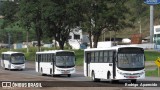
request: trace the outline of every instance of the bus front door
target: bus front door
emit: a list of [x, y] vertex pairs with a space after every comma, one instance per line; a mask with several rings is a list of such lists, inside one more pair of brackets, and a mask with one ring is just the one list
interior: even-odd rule
[[86, 53], [87, 57], [86, 58], [86, 75], [89, 76], [90, 70], [90, 64], [91, 54], [90, 53]]
[[113, 80], [115, 78], [116, 74], [116, 52], [114, 50], [113, 55]]

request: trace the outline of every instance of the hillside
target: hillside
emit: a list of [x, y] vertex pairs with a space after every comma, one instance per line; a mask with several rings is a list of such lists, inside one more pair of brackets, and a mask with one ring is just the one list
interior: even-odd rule
[[[136, 34], [140, 33], [140, 19], [141, 21], [141, 30], [143, 38], [149, 36], [150, 34], [150, 6], [143, 3], [143, 0], [130, 0], [127, 4], [127, 5], [130, 9], [131, 12], [133, 12], [129, 15], [128, 15], [127, 19], [129, 20], [130, 18], [134, 18], [133, 25], [135, 27], [129, 28], [125, 28], [116, 33], [116, 37], [121, 38], [130, 38], [132, 34]], [[154, 25], [160, 25], [160, 13], [159, 15], [160, 9], [160, 5], [155, 5], [154, 8]], [[109, 32], [106, 32], [105, 35], [108, 39], [110, 36]], [[115, 36], [114, 35], [114, 32], [111, 32], [111, 37]], [[138, 5], [140, 6], [136, 5], [136, 1], [137, 3], [140, 2], [142, 3]]]

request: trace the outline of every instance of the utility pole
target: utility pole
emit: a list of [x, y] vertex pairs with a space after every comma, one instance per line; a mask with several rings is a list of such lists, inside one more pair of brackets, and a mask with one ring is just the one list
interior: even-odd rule
[[144, 3], [150, 5], [150, 43], [153, 43], [153, 38], [154, 30], [154, 26], [153, 28], [154, 24], [153, 25], [154, 21], [154, 5], [160, 4], [160, 0], [144, 0]]
[[154, 12], [154, 6], [152, 5], [150, 5], [150, 43], [153, 43], [153, 38], [154, 30], [154, 26], [153, 28], [154, 24], [153, 23], [154, 21], [153, 20], [154, 14], [153, 10]]

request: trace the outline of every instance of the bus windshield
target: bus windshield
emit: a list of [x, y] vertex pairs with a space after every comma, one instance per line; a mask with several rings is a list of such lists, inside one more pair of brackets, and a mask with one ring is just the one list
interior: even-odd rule
[[15, 54], [11, 56], [11, 63], [14, 64], [23, 64], [25, 62], [25, 58], [23, 54]]
[[119, 48], [118, 51], [118, 60], [117, 58], [118, 63], [117, 64], [118, 68], [125, 70], [139, 70], [144, 69], [144, 60], [145, 60], [144, 56], [144, 52], [143, 48], [130, 47], [126, 47], [124, 48]]
[[144, 54], [140, 53], [132, 53], [126, 54], [128, 53], [121, 53], [123, 54], [119, 53], [118, 56], [118, 63], [117, 64], [118, 68], [124, 69], [128, 70], [127, 69], [129, 70], [136, 69], [144, 68]]
[[75, 66], [75, 56], [56, 56], [56, 66], [59, 67], [71, 67]]

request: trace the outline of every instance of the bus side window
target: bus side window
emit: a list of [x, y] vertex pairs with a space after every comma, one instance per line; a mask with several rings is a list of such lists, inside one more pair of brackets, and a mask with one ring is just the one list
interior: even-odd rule
[[108, 51], [104, 51], [104, 63], [108, 63]]
[[2, 60], [4, 60], [4, 54], [2, 54]]
[[98, 63], [99, 61], [99, 52], [97, 50], [95, 53], [95, 62]]
[[51, 62], [51, 54], [48, 54], [47, 58], [48, 56], [48, 62]]
[[103, 59], [104, 55], [103, 57], [103, 51], [100, 51], [99, 54], [99, 62], [102, 63], [104, 62], [104, 57]]
[[94, 52], [91, 52], [91, 62], [95, 62], [94, 57]]
[[46, 58], [46, 62], [49, 62], [48, 58], [48, 54], [45, 55]]
[[112, 63], [113, 61], [113, 51], [109, 51], [109, 63]]
[[10, 60], [10, 55], [4, 54], [4, 60]]

